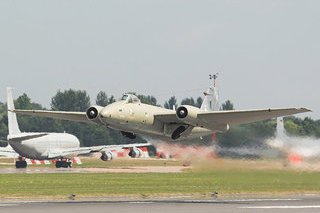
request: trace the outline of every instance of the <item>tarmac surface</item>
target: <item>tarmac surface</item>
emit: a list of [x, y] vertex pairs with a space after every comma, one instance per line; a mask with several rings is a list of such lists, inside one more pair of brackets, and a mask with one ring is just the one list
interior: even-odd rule
[[29, 174], [38, 173], [110, 173], [114, 172], [121, 173], [144, 173], [148, 172], [165, 173], [178, 173], [183, 171], [181, 170], [185, 168], [186, 167], [178, 166], [150, 166], [146, 167], [133, 167], [111, 168], [66, 168], [44, 167], [30, 167], [21, 169], [17, 169], [13, 167], [4, 168], [0, 168], [0, 174], [31, 173]]
[[21, 213], [34, 213], [73, 212], [79, 213], [124, 212], [137, 213], [146, 212], [164, 212], [168, 213], [173, 212], [177, 213], [198, 212], [217, 212], [221, 213], [228, 212], [266, 212], [279, 213], [288, 212], [292, 213], [301, 212], [320, 212], [320, 197], [310, 197], [308, 198], [256, 199], [252, 199], [214, 200], [152, 200], [106, 201], [74, 201], [36, 202], [28, 201], [0, 202], [0, 212]]

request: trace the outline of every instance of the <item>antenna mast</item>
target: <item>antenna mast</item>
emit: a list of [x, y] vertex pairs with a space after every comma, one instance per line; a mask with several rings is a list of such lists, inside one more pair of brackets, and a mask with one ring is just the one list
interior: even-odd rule
[[216, 73], [212, 75], [210, 73], [209, 78], [211, 81], [213, 78], [214, 84], [214, 89], [216, 86], [216, 80], [218, 77], [219, 73]]

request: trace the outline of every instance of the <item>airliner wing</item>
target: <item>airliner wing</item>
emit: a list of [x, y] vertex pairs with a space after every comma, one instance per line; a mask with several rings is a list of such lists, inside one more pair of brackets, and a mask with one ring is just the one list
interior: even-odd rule
[[188, 120], [184, 119], [178, 119], [175, 113], [167, 114], [163, 114], [155, 115], [155, 118], [165, 123], [173, 123], [184, 124], [192, 126], [199, 126], [215, 131], [223, 131], [227, 130], [229, 126], [233, 126], [243, 124], [279, 117], [312, 111], [305, 108], [285, 108], [283, 109], [270, 109], [248, 110], [243, 110], [221, 111], [211, 111], [209, 112], [201, 111], [197, 113], [195, 118], [189, 118]]
[[119, 150], [127, 148], [140, 147], [144, 147], [152, 145], [153, 144], [147, 143], [141, 143], [137, 144], [133, 144], [113, 145], [104, 145], [100, 146], [84, 147], [75, 148], [67, 149], [60, 150], [60, 149], [50, 151], [49, 155], [48, 153], [48, 158], [53, 158], [64, 157], [71, 158], [79, 155], [83, 155], [92, 153], [97, 152], [107, 152], [113, 150]]
[[81, 147], [77, 148], [61, 149], [56, 149], [50, 150], [50, 152], [48, 154], [48, 158], [55, 158], [62, 157], [71, 158], [80, 155], [89, 154], [94, 152], [98, 152], [102, 150], [106, 146], [95, 146], [91, 147]]
[[150, 143], [138, 143], [136, 144], [130, 144], [114, 145], [106, 145], [105, 148], [110, 149], [123, 149], [127, 148], [140, 147], [144, 147], [153, 145]]
[[56, 111], [38, 110], [8, 110], [19, 114], [34, 115], [41, 117], [53, 118], [67, 120], [83, 122], [87, 122], [91, 123], [91, 121], [87, 119], [86, 114], [85, 112], [78, 112], [60, 111]]

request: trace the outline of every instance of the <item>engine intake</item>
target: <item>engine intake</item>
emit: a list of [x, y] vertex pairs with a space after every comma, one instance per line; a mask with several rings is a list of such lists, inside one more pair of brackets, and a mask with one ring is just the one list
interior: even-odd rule
[[98, 116], [100, 112], [103, 108], [104, 107], [96, 106], [92, 106], [86, 111], [86, 115], [89, 120], [95, 120]]
[[100, 153], [102, 154], [100, 158], [101, 160], [105, 161], [109, 161], [113, 159], [114, 157], [112, 152], [106, 152], [108, 153], [105, 152]]
[[183, 121], [183, 122], [193, 126], [201, 126], [200, 123], [201, 122], [198, 118], [198, 114], [204, 112], [204, 111], [196, 107], [188, 105], [183, 105], [179, 107], [178, 107], [176, 111], [176, 115], [179, 120]]
[[138, 148], [133, 147], [128, 154], [130, 157], [134, 158], [138, 158], [142, 156], [143, 154], [142, 150]]
[[188, 111], [186, 107], [182, 106], [181, 106], [177, 108], [176, 113], [178, 117], [178, 118], [183, 119], [186, 117], [187, 117], [188, 113]]

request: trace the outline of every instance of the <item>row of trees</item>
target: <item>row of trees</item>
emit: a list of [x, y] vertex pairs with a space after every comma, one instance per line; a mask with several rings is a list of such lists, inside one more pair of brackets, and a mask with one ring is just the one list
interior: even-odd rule
[[[27, 132], [67, 132], [76, 135], [80, 140], [82, 146], [87, 146], [109, 144], [122, 144], [136, 142], [145, 142], [144, 138], [138, 137], [133, 141], [121, 135], [120, 132], [93, 124], [73, 122], [22, 115], [18, 115], [18, 120], [21, 130]], [[228, 147], [257, 145], [265, 139], [274, 135], [276, 127], [276, 120], [263, 121], [231, 128], [227, 133], [218, 134], [219, 145]], [[85, 111], [91, 104], [89, 95], [84, 91], [70, 89], [65, 91], [58, 91], [56, 95], [51, 99], [51, 110], [76, 111]], [[287, 117], [285, 121], [285, 127], [290, 134], [307, 136], [320, 137], [320, 120], [315, 121], [310, 118], [301, 119], [294, 117]], [[32, 102], [30, 98], [25, 93], [15, 100], [15, 107], [21, 109], [44, 109], [40, 104]], [[0, 137], [6, 137], [8, 133], [7, 122], [7, 109], [6, 104], [0, 102]], [[95, 101], [96, 105], [105, 106], [116, 101], [114, 96], [109, 96], [102, 91], [97, 94]], [[143, 104], [144, 103], [160, 106], [154, 96], [148, 95], [137, 95]], [[200, 107], [202, 102], [201, 96], [194, 100], [192, 97], [183, 99], [180, 103]], [[164, 107], [171, 109], [178, 106], [177, 100], [174, 96], [164, 103]], [[232, 102], [228, 100], [220, 106], [224, 110], [234, 110]], [[203, 144], [211, 144], [211, 137], [209, 136], [201, 140]], [[199, 143], [199, 139], [195, 140], [187, 141], [184, 143]]]

